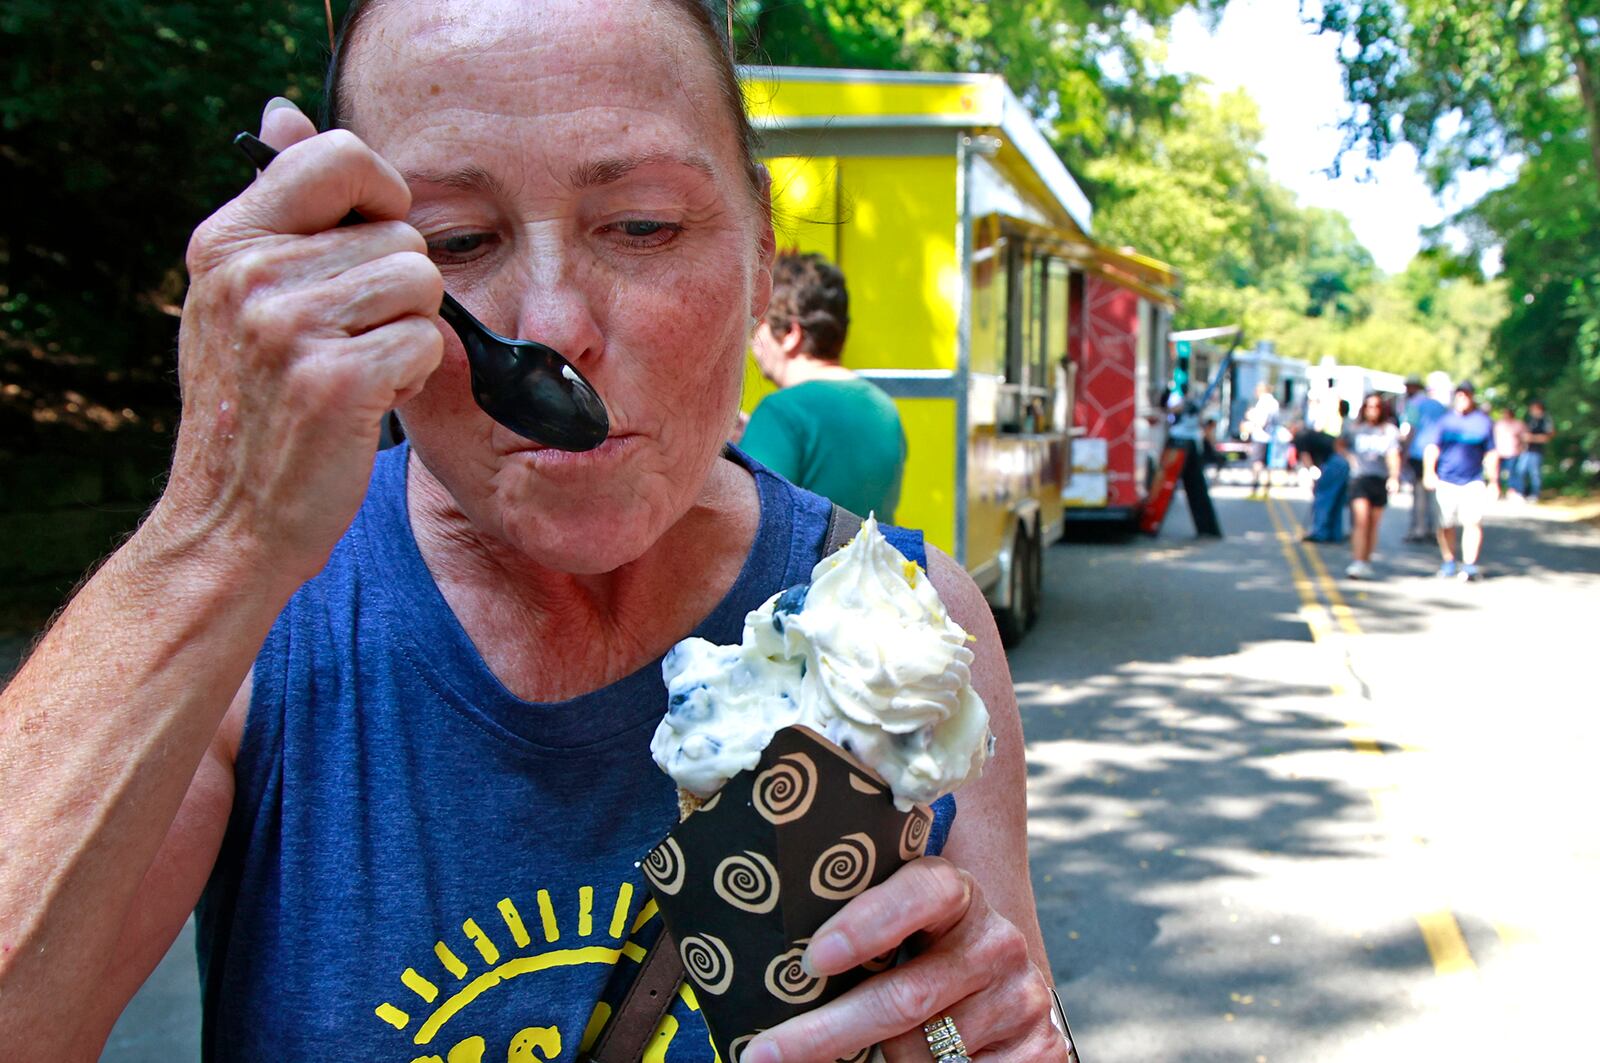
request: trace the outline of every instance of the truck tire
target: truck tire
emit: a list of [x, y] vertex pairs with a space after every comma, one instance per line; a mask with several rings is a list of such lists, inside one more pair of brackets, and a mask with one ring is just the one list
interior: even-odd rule
[[1027, 536], [1027, 555], [1025, 607], [1025, 626], [1030, 631], [1037, 623], [1042, 609], [1042, 592], [1044, 555], [1041, 536], [1036, 532]]
[[1003, 646], [1009, 649], [1018, 645], [1026, 633], [1028, 626], [1027, 616], [1029, 592], [1028, 575], [1029, 537], [1020, 522], [1014, 530], [1011, 556], [1006, 577], [1008, 589], [1006, 604], [993, 610]]

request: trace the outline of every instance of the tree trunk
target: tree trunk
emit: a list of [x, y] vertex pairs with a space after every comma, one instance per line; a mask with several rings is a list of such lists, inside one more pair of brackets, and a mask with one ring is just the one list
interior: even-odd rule
[[1562, 4], [1562, 11], [1573, 39], [1571, 54], [1576, 73], [1586, 120], [1592, 169], [1592, 179], [1600, 183], [1600, 91], [1594, 61], [1585, 49], [1585, 39], [1580, 29], [1570, 0]]

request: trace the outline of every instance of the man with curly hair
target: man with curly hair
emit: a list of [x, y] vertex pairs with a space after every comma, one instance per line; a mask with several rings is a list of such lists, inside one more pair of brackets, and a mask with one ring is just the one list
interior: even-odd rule
[[843, 275], [837, 267], [818, 254], [782, 254], [773, 266], [773, 295], [767, 313], [755, 329], [751, 347], [762, 373], [782, 390], [764, 399], [751, 415], [740, 442], [749, 455], [797, 485], [813, 491], [858, 514], [875, 513], [880, 521], [892, 523], [898, 502], [907, 445], [896, 407], [887, 394], [840, 363], [849, 323], [848, 295]]

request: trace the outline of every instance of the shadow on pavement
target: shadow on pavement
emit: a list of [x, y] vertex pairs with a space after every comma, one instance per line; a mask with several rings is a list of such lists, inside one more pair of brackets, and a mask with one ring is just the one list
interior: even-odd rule
[[[1296, 867], [1295, 875], [1377, 858], [1372, 805], [1364, 789], [1304, 764], [1352, 750], [1330, 696], [1324, 652], [1313, 646], [1280, 544], [1260, 503], [1218, 499], [1227, 539], [1194, 540], [1185, 512], [1173, 512], [1161, 538], [1060, 545], [1047, 557], [1047, 608], [1040, 626], [1010, 655], [1029, 748], [1031, 859], [1040, 912], [1062, 993], [1081, 1020], [1088, 1059], [1098, 1037], [1111, 1057], [1237, 1059], [1243, 1034], [1262, 1046], [1308, 1045], [1383, 1021], [1403, 1006], [1382, 973], [1431, 971], [1431, 959], [1407, 913], [1359, 938], [1329, 931], [1300, 904], [1252, 904], [1224, 913], [1230, 897], [1263, 889], [1261, 865]], [[1420, 629], [1439, 603], [1393, 599], [1362, 603], [1385, 630]], [[1160, 1042], [1154, 1025], [1185, 1031], [1186, 1046]], [[1319, 1058], [1303, 1047], [1297, 1058]]]

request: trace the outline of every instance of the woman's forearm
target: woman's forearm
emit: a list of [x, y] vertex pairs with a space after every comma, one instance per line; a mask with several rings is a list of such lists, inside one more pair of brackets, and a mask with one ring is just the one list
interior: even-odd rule
[[0, 777], [5, 780], [5, 802], [0, 817], [0, 1002], [0, 1035], [13, 1035], [49, 1014], [71, 1016], [108, 964], [137, 889], [174, 819], [198, 764], [290, 588], [248, 570], [243, 554], [188, 535], [164, 535], [154, 517], [83, 587], [0, 697]]

